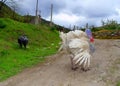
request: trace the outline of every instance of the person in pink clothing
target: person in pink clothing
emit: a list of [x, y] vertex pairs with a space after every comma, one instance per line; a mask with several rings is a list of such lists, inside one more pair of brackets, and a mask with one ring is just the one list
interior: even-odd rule
[[89, 39], [90, 43], [90, 50], [92, 53], [95, 52], [94, 39], [92, 35], [92, 33], [91, 29], [87, 28], [85, 31]]

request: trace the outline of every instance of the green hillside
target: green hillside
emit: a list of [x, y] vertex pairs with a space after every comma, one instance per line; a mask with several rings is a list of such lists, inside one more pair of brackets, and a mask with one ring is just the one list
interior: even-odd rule
[[[45, 56], [52, 55], [50, 54], [55, 54], [59, 47], [59, 43], [60, 41], [58, 31], [51, 29], [50, 28], [50, 27], [45, 25], [41, 25], [35, 26], [36, 25], [22, 23], [12, 20], [8, 18], [0, 18], [0, 81], [3, 80], [4, 80], [11, 76], [16, 74], [22, 70], [27, 67], [30, 67], [40, 62], [43, 62], [45, 60]], [[29, 39], [29, 43], [27, 47], [27, 49], [22, 48], [22, 50], [19, 46], [17, 42], [17, 38], [22, 34], [26, 34]]]

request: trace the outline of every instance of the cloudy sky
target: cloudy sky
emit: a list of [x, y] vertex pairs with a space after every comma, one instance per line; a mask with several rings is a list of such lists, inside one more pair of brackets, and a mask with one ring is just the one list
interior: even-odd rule
[[[106, 21], [107, 19], [112, 20], [112, 19], [118, 21], [119, 24], [120, 20], [120, 0], [38, 0], [39, 2], [39, 9], [41, 13], [42, 18], [47, 19], [45, 20], [50, 20], [50, 7], [52, 3], [53, 5], [53, 22], [60, 25], [67, 27], [75, 25], [80, 27], [85, 26], [86, 23], [90, 24], [88, 25], [100, 26], [101, 24], [101, 20], [102, 20]], [[20, 13], [25, 14], [29, 13], [31, 15], [35, 15], [36, 4], [36, 0], [17, 0], [19, 5], [20, 11]]]

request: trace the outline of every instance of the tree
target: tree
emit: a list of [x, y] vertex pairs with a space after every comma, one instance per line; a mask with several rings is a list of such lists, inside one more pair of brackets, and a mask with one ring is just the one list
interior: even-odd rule
[[11, 0], [12, 1], [8, 2], [9, 7], [13, 10], [13, 16], [11, 17], [15, 18], [15, 14], [16, 12], [19, 8], [17, 3], [15, 2], [17, 1]]
[[5, 4], [10, 7], [13, 11], [13, 12], [12, 15], [13, 13], [12, 18], [15, 18], [15, 14], [19, 7], [17, 6], [19, 6], [15, 0], [1, 0], [0, 3], [0, 13], [4, 12], [3, 11], [3, 7]]
[[0, 3], [0, 13], [4, 4], [7, 0], [1, 0]]
[[103, 27], [105, 24], [105, 23], [102, 19], [101, 22]]
[[9, 6], [10, 7], [12, 8], [10, 9], [14, 9], [13, 10], [17, 8], [18, 5], [17, 4], [15, 0], [1, 0], [0, 3], [0, 10], [1, 12], [2, 8], [4, 5], [5, 4], [7, 3]]
[[108, 20], [106, 21], [102, 21], [102, 26], [103, 24], [105, 30], [106, 29], [112, 30], [117, 28], [118, 26], [118, 25], [117, 21], [113, 20]]

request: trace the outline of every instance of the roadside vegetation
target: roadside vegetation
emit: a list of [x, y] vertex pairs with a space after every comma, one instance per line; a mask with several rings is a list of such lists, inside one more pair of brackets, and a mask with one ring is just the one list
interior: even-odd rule
[[102, 26], [100, 27], [92, 27], [93, 34], [95, 38], [100, 39], [120, 39], [120, 24], [116, 23], [118, 22], [114, 20], [108, 20], [106, 21], [102, 21]]
[[120, 86], [120, 80], [117, 84], [117, 86]]
[[[36, 26], [31, 24], [23, 23], [18, 22], [10, 19], [8, 18], [0, 18], [0, 53], [0, 81], [4, 80], [11, 76], [16, 74], [21, 71], [25, 68], [30, 67], [41, 62], [45, 61], [46, 58], [44, 57], [50, 55], [55, 54], [59, 47], [59, 43], [60, 41], [58, 31], [54, 30], [51, 30], [51, 28], [45, 25], [40, 25]], [[19, 46], [17, 42], [17, 38], [24, 33], [29, 39], [29, 43], [27, 47], [27, 49], [21, 48]]]

